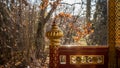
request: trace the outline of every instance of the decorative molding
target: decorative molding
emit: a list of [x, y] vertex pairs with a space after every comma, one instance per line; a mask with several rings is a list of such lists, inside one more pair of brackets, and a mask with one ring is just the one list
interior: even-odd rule
[[78, 64], [82, 65], [89, 64], [94, 64], [99, 65], [100, 64], [104, 64], [104, 55], [70, 55], [70, 64]]
[[61, 55], [59, 56], [60, 62], [60, 64], [66, 64], [67, 63], [66, 60], [66, 55]]

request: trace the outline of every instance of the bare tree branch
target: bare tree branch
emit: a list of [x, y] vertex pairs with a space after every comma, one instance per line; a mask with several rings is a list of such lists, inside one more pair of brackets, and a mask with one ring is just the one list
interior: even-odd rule
[[3, 3], [0, 3], [0, 11], [1, 13], [5, 18], [8, 17], [12, 23], [16, 23], [15, 22], [12, 18], [10, 13], [4, 5]]
[[50, 17], [53, 13], [59, 4], [61, 0], [57, 0], [53, 3], [52, 8], [49, 12], [45, 19], [45, 23], [46, 22], [48, 21]]

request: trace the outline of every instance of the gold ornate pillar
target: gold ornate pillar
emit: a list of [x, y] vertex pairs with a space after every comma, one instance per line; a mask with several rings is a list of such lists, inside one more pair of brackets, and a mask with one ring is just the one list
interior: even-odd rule
[[109, 38], [108, 37], [109, 51], [109, 68], [117, 68], [116, 62], [117, 64], [116, 60], [117, 56], [116, 58], [116, 46], [119, 46], [120, 44], [120, 0], [108, 0], [108, 9], [109, 7], [108, 12], [109, 16], [108, 16], [109, 30], [109, 34], [108, 32]]
[[63, 33], [58, 27], [55, 23], [53, 23], [52, 28], [51, 30], [46, 33], [46, 35], [50, 41], [50, 46], [49, 47], [50, 51], [49, 55], [50, 59], [49, 64], [50, 64], [50, 68], [58, 68], [59, 63], [58, 65], [59, 61], [58, 56], [58, 49], [60, 45], [60, 39], [63, 35]]
[[115, 21], [116, 27], [115, 25], [116, 33], [115, 31], [116, 34], [116, 38], [115, 36], [116, 41], [114, 42], [116, 42], [116, 46], [120, 46], [120, 0], [116, 0], [116, 10], [115, 8], [116, 12], [115, 14], [116, 16]]

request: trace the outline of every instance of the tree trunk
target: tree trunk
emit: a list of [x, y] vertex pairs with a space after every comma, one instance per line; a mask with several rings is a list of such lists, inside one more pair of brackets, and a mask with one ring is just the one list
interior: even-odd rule
[[90, 22], [91, 12], [91, 0], [87, 0], [87, 4], [86, 11], [86, 21], [87, 23]]
[[[91, 23], [90, 19], [91, 15], [91, 0], [87, 0], [86, 11], [86, 23]], [[88, 37], [84, 38], [86, 39], [86, 42], [89, 46], [89, 38]]]
[[37, 31], [35, 44], [36, 46], [36, 51], [37, 49], [36, 53], [36, 57], [39, 58], [43, 58], [44, 57], [44, 53], [45, 43], [45, 25], [44, 21], [41, 21], [38, 23], [38, 27]]
[[89, 36], [89, 44], [92, 45], [106, 45], [107, 43], [107, 0], [98, 0], [98, 1], [96, 5], [96, 10], [94, 14], [94, 19], [92, 21], [93, 23], [94, 33]]

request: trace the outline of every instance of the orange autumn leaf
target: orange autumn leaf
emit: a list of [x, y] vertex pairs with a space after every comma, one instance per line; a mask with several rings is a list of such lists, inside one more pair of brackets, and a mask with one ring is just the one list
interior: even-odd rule
[[77, 31], [77, 35], [82, 35], [82, 32], [81, 31]]
[[86, 28], [84, 31], [85, 34], [89, 34], [88, 30]]
[[89, 22], [85, 25], [88, 27], [91, 27], [92, 25], [93, 24]]
[[57, 15], [60, 17], [69, 17], [67, 18], [72, 17], [72, 15], [68, 13], [61, 12]]
[[42, 0], [42, 4], [40, 5], [40, 9], [45, 9], [48, 5], [49, 0]]
[[93, 29], [89, 32], [93, 33], [94, 31], [94, 29]]
[[86, 28], [87, 30], [87, 26], [86, 26], [81, 27], [85, 30]]
[[68, 26], [71, 27], [73, 26], [73, 23], [69, 23]]
[[64, 15], [67, 17], [72, 17], [71, 14], [67, 13]]
[[80, 37], [76, 36], [72, 36], [73, 40], [77, 42], [78, 41], [80, 40]]

